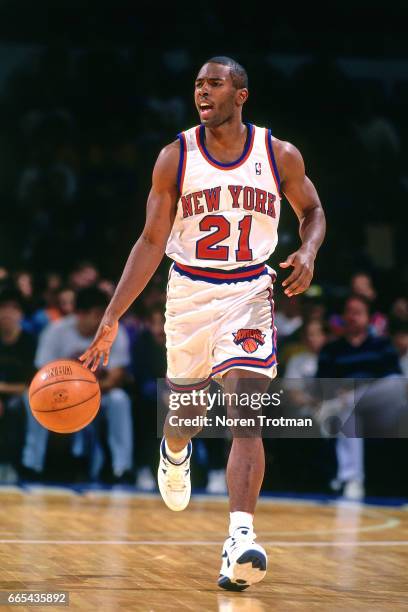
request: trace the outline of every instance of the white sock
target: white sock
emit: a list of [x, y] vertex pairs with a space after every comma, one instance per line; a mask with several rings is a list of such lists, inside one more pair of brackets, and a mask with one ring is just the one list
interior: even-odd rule
[[241, 528], [248, 529], [251, 533], [253, 530], [253, 515], [246, 512], [236, 511], [230, 513], [229, 535], [232, 537], [236, 529]]
[[177, 465], [183, 463], [187, 456], [187, 452], [188, 446], [187, 446], [180, 451], [176, 452], [171, 450], [168, 446], [166, 439], [165, 442], [165, 451], [168, 458], [171, 462]]

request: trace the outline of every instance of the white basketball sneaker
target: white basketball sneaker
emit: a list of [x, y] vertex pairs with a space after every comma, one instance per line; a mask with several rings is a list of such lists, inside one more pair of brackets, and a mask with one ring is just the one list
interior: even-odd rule
[[190, 461], [192, 450], [192, 444], [190, 440], [187, 449], [187, 455], [184, 461], [180, 464], [175, 464], [170, 461], [166, 454], [165, 447], [165, 440], [163, 439], [160, 445], [160, 461], [158, 471], [158, 484], [161, 495], [168, 508], [174, 511], [181, 511], [185, 509], [189, 502], [191, 494]]
[[228, 537], [224, 543], [222, 555], [222, 563], [218, 582], [218, 586], [224, 589], [232, 591], [242, 591], [263, 579], [266, 573], [267, 563], [267, 556], [265, 550], [259, 545], [254, 542], [255, 536], [252, 530], [242, 527], [236, 529], [233, 536]]

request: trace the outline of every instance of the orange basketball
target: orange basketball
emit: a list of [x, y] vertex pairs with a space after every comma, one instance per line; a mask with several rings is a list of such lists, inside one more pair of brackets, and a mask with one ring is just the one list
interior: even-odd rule
[[46, 428], [54, 432], [63, 433], [70, 433], [78, 431], [90, 423], [95, 417], [99, 409], [101, 397], [99, 384], [94, 374], [75, 360], [57, 360], [47, 364], [38, 371], [32, 381], [29, 390], [29, 402], [34, 417]]

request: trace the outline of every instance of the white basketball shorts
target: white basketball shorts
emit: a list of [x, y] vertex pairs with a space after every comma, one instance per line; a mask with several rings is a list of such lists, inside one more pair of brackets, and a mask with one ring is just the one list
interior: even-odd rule
[[166, 318], [165, 327], [167, 347], [167, 376], [170, 387], [176, 392], [207, 388], [212, 378], [221, 384], [223, 375], [231, 369], [239, 368], [261, 373], [271, 378], [276, 377], [276, 329], [274, 325], [273, 283], [275, 278], [275, 271], [264, 263], [230, 271], [194, 267], [173, 263], [170, 269], [167, 291]]

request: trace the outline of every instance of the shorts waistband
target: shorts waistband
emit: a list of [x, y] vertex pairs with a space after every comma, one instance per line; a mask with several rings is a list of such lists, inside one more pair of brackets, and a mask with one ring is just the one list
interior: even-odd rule
[[252, 280], [259, 277], [264, 274], [269, 274], [265, 263], [255, 265], [246, 267], [242, 267], [229, 270], [225, 270], [209, 268], [189, 266], [175, 262], [174, 263], [174, 268], [177, 272], [194, 280], [201, 280], [213, 283], [232, 283]]

